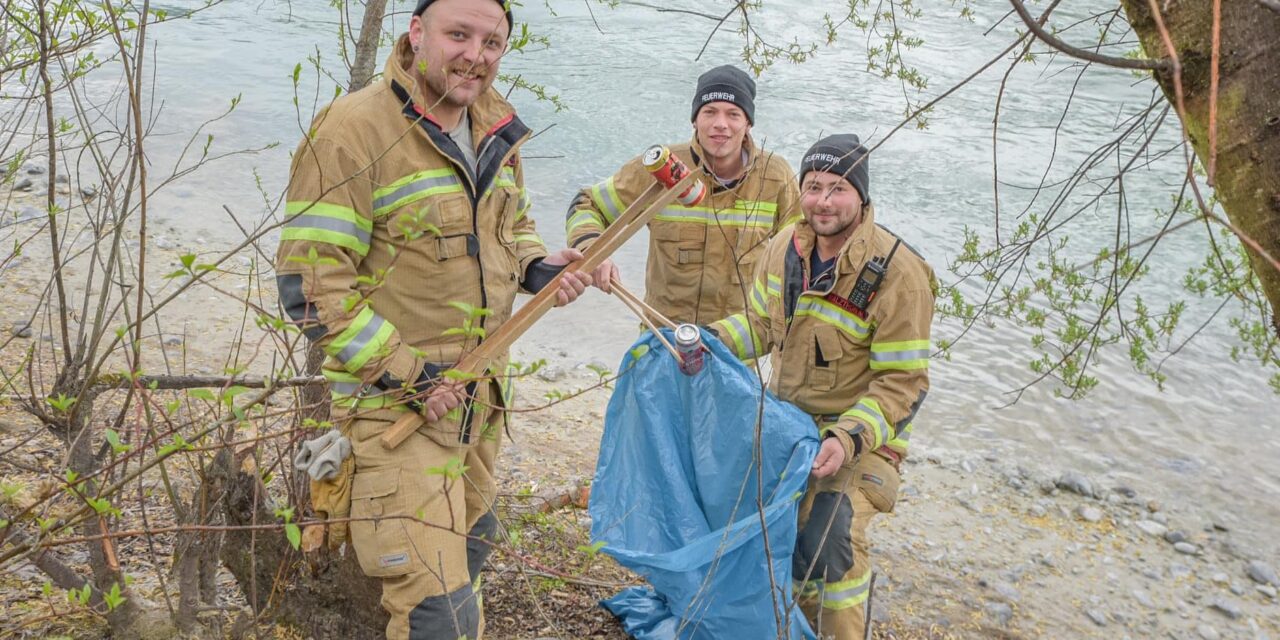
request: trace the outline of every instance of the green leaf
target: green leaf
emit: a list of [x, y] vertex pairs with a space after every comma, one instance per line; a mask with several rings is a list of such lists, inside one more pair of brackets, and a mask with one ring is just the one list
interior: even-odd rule
[[212, 402], [216, 400], [213, 392], [207, 389], [193, 389], [188, 391], [188, 395], [193, 398], [206, 400]]
[[103, 600], [107, 605], [108, 611], [112, 611], [125, 601], [125, 597], [121, 595], [121, 591], [119, 583], [114, 583], [109, 591], [103, 594]]
[[291, 546], [296, 550], [300, 549], [301, 535], [299, 526], [295, 524], [289, 523], [284, 528], [286, 536]]

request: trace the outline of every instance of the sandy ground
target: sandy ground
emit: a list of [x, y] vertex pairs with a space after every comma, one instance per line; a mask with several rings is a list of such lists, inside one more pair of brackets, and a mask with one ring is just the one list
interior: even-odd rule
[[[876, 519], [871, 535], [878, 579], [873, 609], [879, 637], [1174, 638], [1280, 638], [1278, 558], [1260, 557], [1234, 541], [1229, 524], [1203, 520], [1189, 505], [1151, 500], [1124, 486], [1103, 486], [1050, 460], [1011, 460], [969, 452], [930, 448], [929, 425], [917, 425], [911, 456], [903, 467], [904, 485], [895, 513]], [[248, 250], [226, 262], [227, 271], [179, 298], [148, 330], [146, 361], [154, 371], [218, 373], [231, 366], [262, 373], [286, 366], [265, 333], [257, 329], [238, 297], [275, 312], [272, 277], [252, 277], [264, 258]], [[502, 455], [502, 493], [508, 502], [567, 493], [592, 478], [608, 394], [598, 389], [542, 409], [516, 415]], [[619, 632], [593, 602], [627, 577], [603, 558], [583, 569], [582, 580], [601, 582], [584, 591], [572, 581], [551, 581], [541, 587], [547, 602], [563, 601], [543, 623], [528, 621], [500, 589], [485, 596], [493, 614], [490, 637], [619, 637]], [[62, 344], [48, 317], [35, 312], [50, 272], [47, 237], [0, 263], [0, 288], [7, 303], [0, 306], [0, 359], [10, 367], [30, 346], [56, 356]], [[547, 366], [520, 387], [519, 406], [533, 410], [554, 390], [565, 394], [596, 385], [600, 377], [584, 363], [567, 361], [554, 353], [516, 351], [517, 360], [547, 359]], [[213, 247], [202, 238], [186, 238], [176, 229], [158, 225], [148, 241], [150, 289], [158, 300], [175, 285], [160, 276], [180, 265], [184, 252], [213, 256]], [[6, 566], [4, 618], [15, 620], [34, 611], [13, 594], [38, 594], [44, 578], [28, 564]], [[7, 245], [39, 230], [38, 202], [32, 194], [16, 193], [7, 202], [1, 239]], [[35, 426], [8, 407], [0, 407], [0, 450], [8, 450]], [[23, 468], [51, 468], [59, 461], [44, 438], [12, 453]], [[565, 540], [586, 542], [587, 512], [567, 507], [554, 517]], [[66, 268], [74, 296], [81, 296], [89, 261], [83, 255]], [[0, 476], [11, 482], [26, 472], [0, 460]], [[499, 583], [513, 568], [498, 558], [490, 568]], [[20, 635], [40, 638], [42, 626], [27, 626]], [[554, 615], [579, 616], [574, 625], [557, 624]], [[72, 237], [82, 245], [88, 237], [82, 229]]]

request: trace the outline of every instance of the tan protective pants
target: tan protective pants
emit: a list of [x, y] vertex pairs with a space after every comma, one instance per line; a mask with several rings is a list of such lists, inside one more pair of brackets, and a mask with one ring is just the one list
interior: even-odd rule
[[885, 457], [872, 453], [863, 456], [852, 464], [843, 466], [832, 476], [811, 482], [800, 506], [798, 535], [792, 570], [796, 596], [802, 610], [820, 640], [863, 640], [866, 623], [866, 605], [871, 574], [867, 528], [875, 514], [891, 512], [896, 501], [899, 479], [898, 471]]
[[356, 467], [352, 493], [350, 538], [364, 573], [382, 580], [382, 605], [391, 616], [386, 630], [389, 640], [448, 640], [480, 638], [484, 628], [479, 595], [479, 573], [491, 547], [481, 540], [496, 540], [499, 525], [491, 509], [496, 492], [495, 464], [502, 432], [503, 412], [475, 405], [478, 414], [471, 424], [486, 426], [473, 429], [471, 445], [459, 445], [454, 437], [433, 432], [427, 424], [391, 451], [383, 447], [379, 437], [403, 413], [380, 409], [354, 420], [350, 429]]

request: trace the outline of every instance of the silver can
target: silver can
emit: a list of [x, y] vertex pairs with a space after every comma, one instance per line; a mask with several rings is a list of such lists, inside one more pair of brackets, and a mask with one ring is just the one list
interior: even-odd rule
[[676, 350], [680, 353], [681, 357], [678, 366], [682, 373], [692, 376], [697, 374], [702, 370], [704, 363], [704, 348], [702, 344], [700, 332], [697, 326], [692, 324], [682, 324], [676, 327], [674, 334]]

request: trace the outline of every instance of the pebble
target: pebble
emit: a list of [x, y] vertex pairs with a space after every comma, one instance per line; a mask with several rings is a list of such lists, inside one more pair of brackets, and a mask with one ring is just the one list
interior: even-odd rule
[[13, 189], [19, 191], [31, 191], [35, 183], [29, 178], [23, 178], [14, 183]]
[[1185, 542], [1178, 542], [1174, 544], [1174, 548], [1177, 552], [1189, 555], [1197, 555], [1199, 551], [1198, 547], [1191, 543], [1183, 541]]
[[1197, 627], [1197, 633], [1202, 640], [1218, 640], [1220, 637], [1219, 632], [1212, 626], [1206, 624], [1202, 624]]
[[33, 336], [33, 331], [30, 325], [25, 323], [14, 323], [11, 328], [11, 335], [20, 338], [29, 338]]
[[1137, 520], [1133, 525], [1147, 534], [1156, 537], [1162, 536], [1167, 532], [1167, 528], [1165, 525], [1149, 520]]
[[1161, 508], [1161, 505], [1159, 501], [1153, 499], [1148, 501], [1146, 505], [1147, 510], [1152, 513], [1160, 512]]
[[60, 174], [55, 177], [55, 183], [60, 184], [69, 184], [69, 179], [67, 175], [63, 174]]
[[1242, 585], [1237, 583], [1233, 583], [1229, 588], [1232, 593], [1237, 596], [1243, 596], [1247, 593], [1247, 589]]
[[1246, 567], [1246, 574], [1256, 583], [1267, 585], [1280, 586], [1280, 580], [1274, 568], [1267, 564], [1259, 560], [1251, 560]]
[[1217, 572], [1210, 577], [1211, 581], [1217, 584], [1224, 585], [1228, 584], [1230, 580], [1229, 576], [1223, 572]]
[[1041, 518], [1047, 516], [1047, 510], [1042, 506], [1038, 504], [1033, 504], [1035, 505], [1030, 506], [1028, 510], [1029, 515], [1036, 518]]
[[900, 495], [904, 498], [909, 498], [918, 497], [920, 493], [919, 489], [913, 485], [907, 485], [901, 489]]
[[1106, 614], [1096, 609], [1086, 609], [1085, 612], [1088, 617], [1097, 625], [1101, 627], [1106, 625], [1108, 621]]
[[554, 383], [563, 379], [567, 373], [563, 368], [555, 365], [541, 367], [537, 373], [537, 375], [541, 380]]
[[26, 165], [26, 173], [30, 175], [41, 175], [45, 173], [46, 169], [45, 165], [35, 164]]
[[1091, 523], [1095, 523], [1099, 522], [1103, 519], [1104, 515], [1102, 511], [1094, 506], [1085, 505], [1078, 508], [1076, 512], [1077, 516], [1081, 519]]
[[1172, 544], [1176, 544], [1187, 541], [1188, 539], [1187, 535], [1182, 530], [1169, 530], [1163, 535], [1166, 541]]
[[1269, 585], [1256, 585], [1255, 588], [1261, 593], [1272, 599], [1276, 599], [1279, 593], [1276, 587]]
[[178, 346], [182, 345], [184, 341], [182, 337], [176, 336], [171, 336], [164, 339], [164, 344], [168, 346]]
[[1174, 563], [1169, 566], [1169, 571], [1170, 577], [1176, 580], [1190, 576], [1192, 572], [1191, 572], [1190, 568], [1184, 565]]
[[1002, 626], [1007, 626], [1013, 617], [1013, 611], [1011, 605], [1004, 603], [987, 603], [985, 608], [988, 615]]
[[1243, 613], [1239, 605], [1233, 601], [1222, 599], [1216, 599], [1210, 604], [1210, 608], [1222, 613], [1232, 620], [1236, 620], [1242, 617]]
[[80, 193], [83, 199], [88, 200], [93, 198], [97, 196], [97, 191], [95, 187], [91, 186], [85, 186], [80, 188]]
[[1135, 499], [1138, 493], [1133, 489], [1127, 486], [1120, 485], [1113, 487], [1113, 491], [1127, 499]]
[[960, 469], [966, 473], [972, 473], [975, 471], [975, 467], [973, 463], [967, 459], [962, 461], [961, 461], [959, 465]]
[[1092, 483], [1085, 475], [1077, 471], [1072, 470], [1068, 470], [1058, 477], [1054, 484], [1057, 488], [1075, 493], [1087, 497], [1092, 497], [1095, 495]]
[[1156, 607], [1154, 602], [1146, 591], [1139, 589], [1134, 589], [1132, 592], [1134, 599], [1142, 606], [1149, 609], [1155, 609]]
[[1018, 602], [1020, 599], [1020, 593], [1013, 585], [1003, 582], [996, 582], [993, 587], [995, 591], [1007, 600], [1011, 602]]

